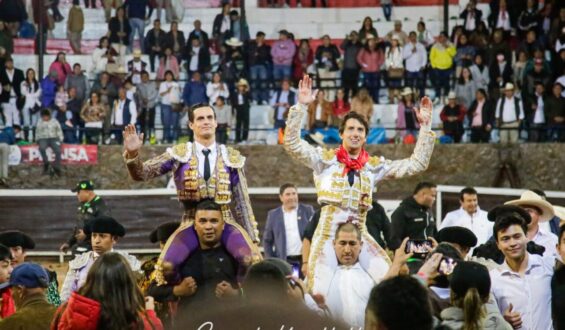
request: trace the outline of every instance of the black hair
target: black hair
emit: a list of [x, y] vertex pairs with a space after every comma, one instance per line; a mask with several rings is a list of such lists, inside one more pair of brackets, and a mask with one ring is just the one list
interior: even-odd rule
[[196, 205], [196, 211], [203, 210], [217, 211], [221, 211], [221, 206], [217, 203], [210, 199], [207, 199], [203, 200]]
[[192, 123], [194, 122], [194, 112], [198, 109], [205, 107], [208, 107], [212, 109], [214, 116], [214, 118], [216, 118], [216, 114], [213, 108], [207, 103], [198, 103], [191, 106], [188, 111], [189, 118], [189, 122]]
[[276, 301], [282, 301], [286, 300], [288, 296], [287, 294], [288, 286], [286, 278], [283, 272], [277, 266], [270, 262], [262, 261], [250, 267], [242, 285], [243, 293], [246, 299], [250, 301], [255, 301], [269, 299], [273, 299]]
[[364, 127], [365, 129], [365, 133], [368, 134], [369, 132], [369, 127], [367, 119], [362, 115], [356, 112], [351, 111], [344, 117], [339, 128], [339, 133], [343, 135], [344, 129], [345, 131], [347, 121], [350, 119], [354, 119], [361, 123]]
[[481, 93], [485, 99], [488, 99], [488, 95], [487, 91], [483, 88], [479, 88], [478, 90], [477, 88], [477, 92]]
[[[408, 329], [431, 330], [433, 326], [433, 321], [432, 310], [428, 294], [427, 289], [422, 286], [418, 280], [410, 276], [398, 276], [383, 281], [373, 288], [370, 295], [366, 310], [366, 314], [371, 315], [389, 330], [401, 330]], [[408, 310], [411, 317], [405, 317]]]
[[11, 261], [12, 257], [12, 255], [10, 250], [11, 249], [6, 246], [2, 244], [0, 244], [0, 261]]
[[545, 200], [547, 196], [546, 195], [544, 191], [539, 189], [531, 189], [529, 190], [535, 193], [541, 197]]
[[256, 33], [256, 37], [263, 36], [263, 38], [266, 34], [262, 31], [259, 31]]
[[464, 200], [464, 196], [465, 194], [472, 195], [477, 195], [477, 191], [474, 188], [470, 187], [466, 187], [460, 191], [460, 201], [462, 201]]
[[562, 239], [565, 234], [565, 225], [561, 225], [559, 229], [558, 238], [558, 244], [560, 244]]
[[42, 117], [47, 116], [51, 116], [51, 111], [49, 109], [45, 108], [41, 110], [40, 115]]
[[437, 185], [433, 183], [425, 181], [421, 182], [419, 182], [416, 186], [414, 190], [413, 195], [415, 195], [419, 192], [424, 189], [429, 189], [438, 187], [437, 186]]
[[525, 220], [521, 217], [516, 214], [505, 214], [497, 218], [493, 227], [493, 235], [498, 243], [498, 233], [508, 228], [513, 225], [519, 225], [523, 230], [525, 235], [527, 232], [527, 225]]
[[337, 238], [340, 232], [346, 232], [352, 233], [350, 232], [355, 232], [356, 236], [359, 241], [361, 241], [361, 236], [362, 236], [360, 228], [355, 224], [350, 222], [346, 222], [338, 225], [338, 226], [335, 233], [334, 239], [338, 239]]
[[279, 191], [279, 195], [282, 196], [286, 189], [291, 188], [297, 189], [296, 188], [296, 186], [294, 184], [290, 183], [284, 183], [284, 184], [280, 186]]

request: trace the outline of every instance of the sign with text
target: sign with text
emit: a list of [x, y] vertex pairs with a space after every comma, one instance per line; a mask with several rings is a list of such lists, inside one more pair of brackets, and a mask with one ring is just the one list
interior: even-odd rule
[[[97, 163], [98, 151], [98, 145], [81, 145], [63, 144], [61, 150], [62, 164], [69, 165], [93, 165]], [[38, 145], [28, 145], [24, 146], [20, 146], [21, 155], [20, 159], [22, 164], [42, 164], [42, 160]], [[47, 148], [46, 153], [50, 162], [55, 160], [55, 155], [51, 148]]]

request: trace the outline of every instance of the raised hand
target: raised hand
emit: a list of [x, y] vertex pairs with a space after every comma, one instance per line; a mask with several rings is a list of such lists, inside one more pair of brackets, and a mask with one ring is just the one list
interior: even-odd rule
[[318, 90], [312, 91], [312, 80], [308, 75], [304, 75], [302, 80], [299, 82], [298, 97], [298, 102], [301, 104], [307, 105], [309, 104], [316, 99], [317, 91]]
[[123, 135], [124, 147], [128, 155], [128, 158], [132, 158], [136, 157], [143, 143], [143, 138], [144, 134], [142, 133], [138, 135], [135, 126], [130, 124], [124, 128]]
[[420, 106], [420, 108], [416, 108], [415, 110], [418, 121], [420, 125], [427, 126], [431, 124], [431, 122], [433, 106], [432, 102], [429, 97], [425, 96], [421, 99]]

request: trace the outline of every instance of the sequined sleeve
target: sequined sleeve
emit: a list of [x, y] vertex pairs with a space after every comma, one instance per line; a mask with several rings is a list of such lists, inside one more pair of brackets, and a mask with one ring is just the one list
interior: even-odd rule
[[313, 147], [305, 141], [301, 139], [301, 130], [302, 122], [307, 110], [306, 106], [298, 104], [290, 108], [286, 124], [284, 135], [284, 148], [291, 156], [293, 158], [299, 161], [308, 167], [313, 169], [320, 173], [322, 164], [321, 153], [321, 149]]
[[142, 162], [139, 155], [132, 159], [127, 159], [124, 152], [124, 160], [125, 160], [127, 169], [132, 179], [136, 181], [145, 181], [157, 177], [174, 170], [178, 167], [178, 161], [173, 158], [170, 153], [166, 152], [162, 154], [146, 161]]
[[412, 155], [408, 158], [394, 161], [388, 160], [385, 161], [385, 168], [384, 179], [403, 178], [401, 177], [411, 176], [421, 172], [427, 169], [433, 151], [435, 139], [435, 133], [428, 128], [430, 127], [422, 127], [420, 130], [418, 140]]
[[233, 184], [233, 192], [235, 201], [236, 221], [240, 226], [242, 226], [249, 235], [250, 239], [254, 242], [259, 242], [259, 233], [257, 227], [257, 223], [252, 209], [246, 180], [243, 168], [233, 170], [237, 172], [237, 178]]

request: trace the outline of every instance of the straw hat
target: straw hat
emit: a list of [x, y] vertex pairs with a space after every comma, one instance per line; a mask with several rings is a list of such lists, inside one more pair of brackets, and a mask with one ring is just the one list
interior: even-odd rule
[[249, 88], [249, 84], [247, 80], [243, 78], [242, 78], [237, 82], [236, 86], [244, 85], [245, 86], [248, 88]]
[[320, 132], [316, 132], [315, 134], [310, 134], [310, 138], [315, 141], [318, 145], [323, 146], [325, 146], [324, 140], [325, 136]]
[[365, 35], [365, 39], [368, 40], [373, 39], [376, 37], [372, 34], [369, 33]]
[[555, 215], [556, 216], [560, 219], [560, 220], [565, 221], [565, 207], [559, 206], [553, 206], [554, 211]]
[[514, 85], [511, 83], [506, 83], [504, 89], [504, 91], [509, 91], [507, 90], [513, 91], [514, 89]]
[[239, 39], [235, 37], [232, 37], [226, 41], [226, 43], [228, 46], [237, 47], [241, 46], [244, 44]]
[[402, 90], [401, 95], [401, 96], [405, 96], [413, 94], [413, 92], [411, 88], [410, 87], [406, 87]]
[[455, 93], [456, 92], [451, 91], [451, 93], [450, 91], [447, 98], [450, 99], [456, 99], [457, 97]]
[[552, 205], [548, 202], [542, 199], [543, 198], [532, 191], [526, 191], [521, 195], [520, 199], [509, 201], [504, 204], [507, 205], [513, 205], [522, 207], [522, 208], [530, 206], [539, 209], [541, 212], [539, 219], [540, 222], [546, 222], [550, 220], [554, 217], [554, 209]]

